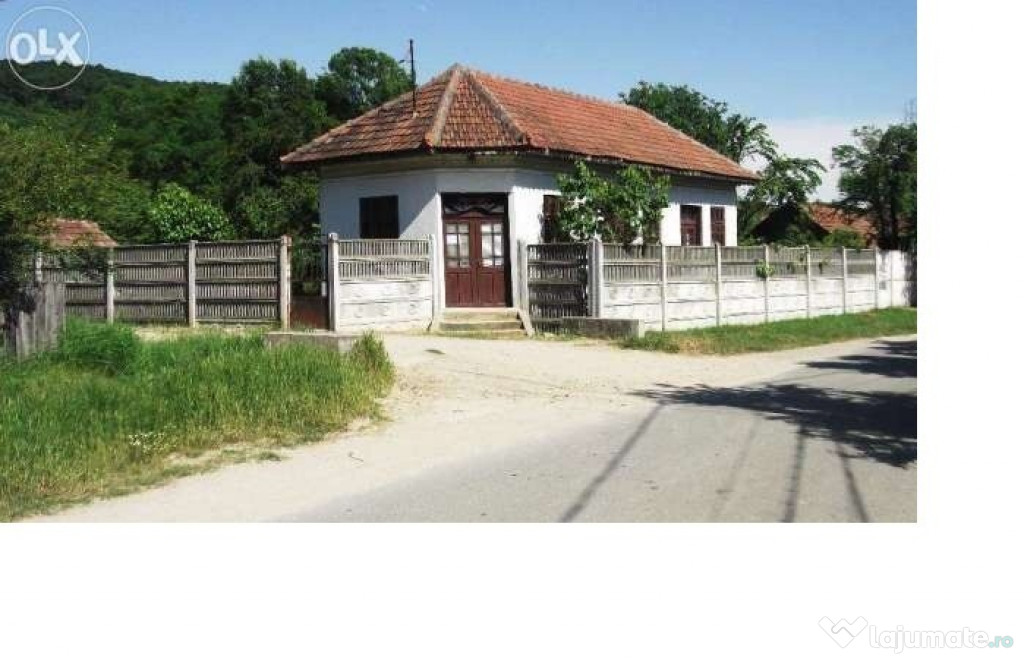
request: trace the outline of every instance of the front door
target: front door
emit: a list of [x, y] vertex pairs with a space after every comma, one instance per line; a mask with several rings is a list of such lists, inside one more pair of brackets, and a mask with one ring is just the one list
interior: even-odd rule
[[506, 205], [508, 195], [453, 194], [442, 195], [445, 269], [446, 307], [500, 307], [509, 306], [509, 270]]

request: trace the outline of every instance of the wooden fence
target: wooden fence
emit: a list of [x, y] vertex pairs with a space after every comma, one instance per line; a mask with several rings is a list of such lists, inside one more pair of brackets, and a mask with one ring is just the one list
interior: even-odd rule
[[0, 314], [1, 337], [3, 341], [3, 351], [14, 358], [24, 358], [36, 352], [56, 345], [63, 322], [65, 311], [65, 288], [63, 284], [54, 282], [36, 284], [27, 292], [34, 302], [35, 308], [31, 313], [21, 312], [12, 318], [5, 318]]
[[529, 313], [532, 323], [540, 329], [550, 328], [557, 325], [560, 318], [571, 316], [590, 316], [589, 273], [593, 249], [588, 243], [529, 244], [525, 251], [527, 275], [526, 279]]
[[111, 321], [166, 323], [242, 323], [287, 324], [289, 239], [274, 240], [146, 245], [126, 245], [108, 249], [100, 267], [69, 267], [60, 256], [50, 255], [42, 258], [39, 268], [40, 280], [65, 283], [67, 290], [67, 314]]
[[198, 324], [203, 323], [252, 323], [290, 326], [293, 318], [303, 327], [340, 330], [348, 328], [429, 326], [434, 314], [435, 296], [433, 276], [434, 249], [432, 240], [339, 240], [333, 235], [325, 239], [301, 242], [293, 247], [289, 239], [152, 245], [125, 245], [102, 251], [90, 250], [87, 258], [76, 259], [73, 265], [62, 255], [43, 256], [36, 266], [39, 281], [58, 282], [67, 287], [67, 313], [107, 321]]

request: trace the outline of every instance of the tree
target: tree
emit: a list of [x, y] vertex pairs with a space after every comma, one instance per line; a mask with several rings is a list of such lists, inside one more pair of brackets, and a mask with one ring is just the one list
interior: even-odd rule
[[738, 232], [742, 239], [749, 236], [753, 229], [770, 214], [783, 213], [787, 224], [793, 226], [793, 235], [784, 242], [795, 244], [804, 244], [811, 241], [810, 213], [807, 206], [809, 197], [820, 184], [824, 166], [816, 159], [796, 158], [776, 154], [760, 172], [761, 178], [738, 203]]
[[906, 249], [916, 244], [916, 149], [917, 127], [915, 123], [893, 125], [883, 130], [872, 126], [865, 126], [852, 131], [857, 144], [839, 145], [833, 149], [833, 159], [841, 170], [839, 189], [842, 195], [841, 203], [851, 209], [869, 213], [875, 225], [879, 246], [885, 249]]
[[240, 199], [239, 212], [247, 236], [270, 238], [285, 235], [300, 236], [318, 234], [318, 209], [319, 183], [315, 174], [309, 172], [284, 178], [280, 187], [262, 187]]
[[78, 218], [96, 221], [119, 240], [135, 238], [143, 228], [149, 193], [145, 185], [131, 178], [118, 152], [113, 149], [111, 137], [78, 134], [63, 126], [46, 124], [17, 128], [0, 123], [0, 207], [9, 210], [20, 226], [37, 226], [54, 217]]
[[668, 206], [669, 179], [655, 174], [648, 168], [632, 165], [618, 170], [613, 178], [603, 177], [594, 172], [582, 161], [576, 161], [572, 175], [559, 174], [556, 180], [563, 199], [558, 216], [558, 222], [562, 231], [576, 240], [587, 240], [598, 235], [608, 242], [630, 244], [640, 237], [645, 244], [658, 243], [662, 209]]
[[319, 76], [316, 82], [316, 96], [325, 104], [327, 111], [335, 121], [342, 122], [362, 114], [411, 89], [412, 81], [404, 69], [390, 56], [373, 48], [342, 48], [329, 59], [326, 72]]
[[314, 83], [307, 75], [305, 70], [289, 59], [276, 62], [261, 58], [246, 62], [230, 84], [224, 101], [222, 123], [228, 146], [228, 159], [230, 172], [226, 200], [229, 209], [234, 210], [242, 197], [255, 191], [262, 186], [278, 187], [285, 175], [279, 161], [281, 156], [324, 131], [329, 122], [323, 103], [315, 98]]
[[653, 84], [641, 81], [637, 86], [619, 95], [622, 100], [649, 113], [707, 146], [738, 162], [753, 156], [772, 159], [778, 146], [770, 139], [766, 125], [751, 117], [730, 112], [727, 104], [710, 98], [688, 86], [669, 86], [662, 83]]
[[225, 213], [218, 207], [206, 200], [193, 194], [178, 184], [168, 184], [162, 188], [155, 198], [149, 210], [149, 218], [153, 232], [153, 240], [159, 242], [183, 242], [191, 240], [224, 240], [233, 237], [232, 227]]

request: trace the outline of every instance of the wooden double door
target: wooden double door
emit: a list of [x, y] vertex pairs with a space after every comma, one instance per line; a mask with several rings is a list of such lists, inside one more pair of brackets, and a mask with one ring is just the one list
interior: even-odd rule
[[507, 307], [511, 301], [507, 203], [508, 197], [504, 194], [444, 194], [442, 198], [442, 214], [446, 307]]

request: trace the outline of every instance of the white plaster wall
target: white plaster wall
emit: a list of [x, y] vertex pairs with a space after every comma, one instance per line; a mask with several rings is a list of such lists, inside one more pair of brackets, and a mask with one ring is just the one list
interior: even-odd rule
[[[433, 234], [441, 245], [441, 193], [508, 193], [510, 280], [513, 306], [519, 306], [519, 267], [517, 252], [519, 239], [533, 244], [540, 241], [544, 195], [558, 194], [554, 173], [539, 170], [484, 168], [448, 168], [359, 176], [323, 176], [320, 189], [320, 211], [322, 231], [326, 234], [334, 232], [344, 239], [359, 238], [359, 201], [361, 197], [398, 195], [399, 229], [401, 238], [424, 238]], [[702, 206], [703, 235], [706, 244], [710, 245], [710, 206], [724, 206], [726, 210], [726, 236], [728, 245], [736, 245], [736, 191], [734, 186], [710, 185], [672, 186], [669, 195], [670, 204], [662, 214], [661, 241], [668, 245], [680, 245], [680, 204], [693, 204]], [[443, 273], [443, 262], [439, 248], [435, 255], [436, 272]], [[441, 307], [444, 307], [444, 285], [438, 287]]]
[[681, 245], [680, 206], [685, 205], [701, 206], [701, 233], [704, 246], [711, 246], [711, 222], [710, 215], [712, 206], [721, 206], [725, 208], [726, 233], [726, 246], [737, 246], [737, 195], [735, 186], [724, 185], [720, 187], [686, 186], [673, 186], [669, 193], [669, 206], [662, 211], [661, 240], [666, 245]]

